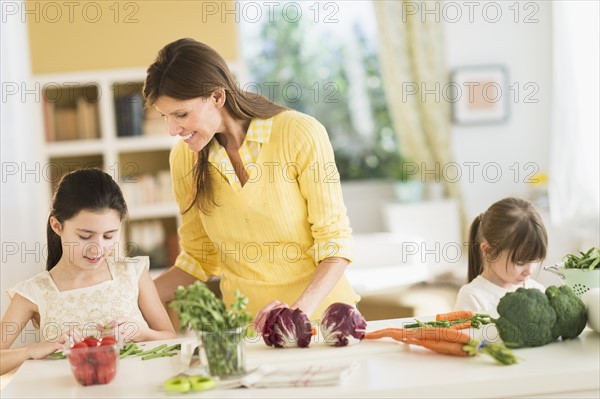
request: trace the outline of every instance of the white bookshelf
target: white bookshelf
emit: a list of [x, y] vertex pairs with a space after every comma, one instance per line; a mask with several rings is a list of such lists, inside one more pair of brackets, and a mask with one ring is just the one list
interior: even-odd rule
[[[163, 134], [159, 134], [119, 137], [117, 133], [117, 112], [115, 104], [115, 85], [133, 84], [129, 87], [139, 89], [144, 81], [146, 73], [145, 69], [118, 69], [55, 74], [39, 75], [33, 77], [35, 83], [39, 84], [40, 104], [44, 120], [43, 128], [38, 137], [47, 144], [42, 147], [44, 165], [55, 174], [49, 181], [49, 190], [53, 189], [60, 176], [76, 168], [98, 166], [115, 178], [123, 189], [128, 205], [130, 223], [159, 220], [170, 230], [166, 234], [173, 234], [180, 221], [178, 208], [173, 198], [171, 188], [162, 187], [169, 193], [163, 193], [158, 203], [142, 203], [127, 198], [127, 193], [134, 189], [139, 176], [155, 174], [168, 171], [168, 160], [169, 152], [177, 139], [169, 136], [165, 126]], [[55, 95], [53, 99], [57, 98], [56, 93], [62, 91], [61, 95], [70, 96], [80, 88], [92, 85], [97, 87], [97, 97], [92, 102], [97, 108], [96, 118], [98, 137], [93, 139], [79, 138], [69, 140], [49, 141], [47, 135], [48, 124], [46, 121], [48, 110], [44, 111], [46, 106], [42, 98], [46, 91]], [[125, 242], [129, 239], [127, 229], [124, 233]], [[58, 102], [52, 105], [52, 112], [56, 111]], [[125, 190], [124, 184], [133, 184]]]
[[129, 219], [132, 221], [143, 220], [157, 218], [165, 218], [172, 217], [175, 215], [179, 215], [179, 209], [176, 203], [172, 202], [167, 203], [162, 203], [146, 205], [140, 205], [133, 207], [129, 210]]
[[103, 144], [101, 140], [90, 140], [80, 139], [82, 140], [63, 141], [47, 143], [45, 154], [49, 159], [63, 157], [68, 157], [86, 155], [94, 155], [103, 153], [100, 149]]
[[176, 143], [178, 139], [170, 136], [166, 134], [166, 127], [164, 136], [149, 136], [125, 137], [119, 138], [115, 144], [117, 152], [138, 152], [159, 150], [172, 147]]

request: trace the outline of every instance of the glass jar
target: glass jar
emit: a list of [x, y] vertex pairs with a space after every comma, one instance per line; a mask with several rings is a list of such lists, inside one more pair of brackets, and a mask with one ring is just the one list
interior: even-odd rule
[[245, 360], [245, 329], [242, 327], [237, 329], [217, 331], [198, 331], [196, 332], [200, 342], [200, 347], [203, 348], [208, 364], [209, 371], [211, 376], [223, 378], [238, 376], [246, 373]]

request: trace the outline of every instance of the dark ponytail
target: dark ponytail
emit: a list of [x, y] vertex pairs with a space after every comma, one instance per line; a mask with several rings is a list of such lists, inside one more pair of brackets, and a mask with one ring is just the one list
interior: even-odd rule
[[468, 256], [468, 282], [470, 282], [478, 276], [483, 270], [483, 261], [480, 246], [481, 243], [479, 237], [479, 228], [481, 223], [482, 215], [478, 215], [473, 221], [470, 228], [469, 233]]
[[65, 175], [59, 183], [53, 198], [51, 210], [47, 226], [47, 242], [48, 254], [46, 267], [49, 272], [59, 261], [63, 254], [61, 237], [51, 228], [50, 217], [55, 217], [61, 224], [74, 217], [82, 210], [92, 211], [115, 210], [120, 214], [120, 219], [123, 220], [127, 214], [127, 207], [120, 188], [110, 175], [96, 168], [76, 170]]
[[49, 272], [58, 262], [62, 256], [62, 242], [60, 237], [52, 228], [50, 222], [51, 215], [48, 219], [47, 228], [47, 258], [46, 267]]

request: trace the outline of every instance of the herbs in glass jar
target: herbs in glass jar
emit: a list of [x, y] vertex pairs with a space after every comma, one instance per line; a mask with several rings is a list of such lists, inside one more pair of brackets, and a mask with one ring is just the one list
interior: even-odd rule
[[204, 284], [198, 281], [186, 287], [180, 286], [175, 292], [175, 298], [169, 305], [179, 314], [181, 329], [190, 328], [196, 332], [204, 347], [208, 361], [210, 375], [222, 377], [234, 376], [245, 373], [244, 344], [244, 339], [246, 335], [246, 328], [252, 318], [246, 308], [249, 299], [236, 291], [234, 300], [230, 308], [226, 309], [224, 302], [215, 296], [213, 292]]

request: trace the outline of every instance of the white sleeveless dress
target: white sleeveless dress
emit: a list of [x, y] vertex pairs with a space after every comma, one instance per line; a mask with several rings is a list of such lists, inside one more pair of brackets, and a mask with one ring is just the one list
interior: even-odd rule
[[144, 269], [149, 269], [149, 258], [145, 256], [127, 258], [116, 263], [112, 258], [107, 258], [108, 266], [113, 279], [88, 287], [64, 291], [58, 289], [48, 271], [44, 271], [8, 290], [8, 294], [11, 299], [17, 293], [37, 305], [40, 318], [39, 329], [40, 339], [51, 341], [70, 331], [77, 329], [85, 336], [97, 334], [97, 324], [104, 325], [113, 320], [120, 318], [131, 318], [147, 326], [138, 304], [139, 280]]

